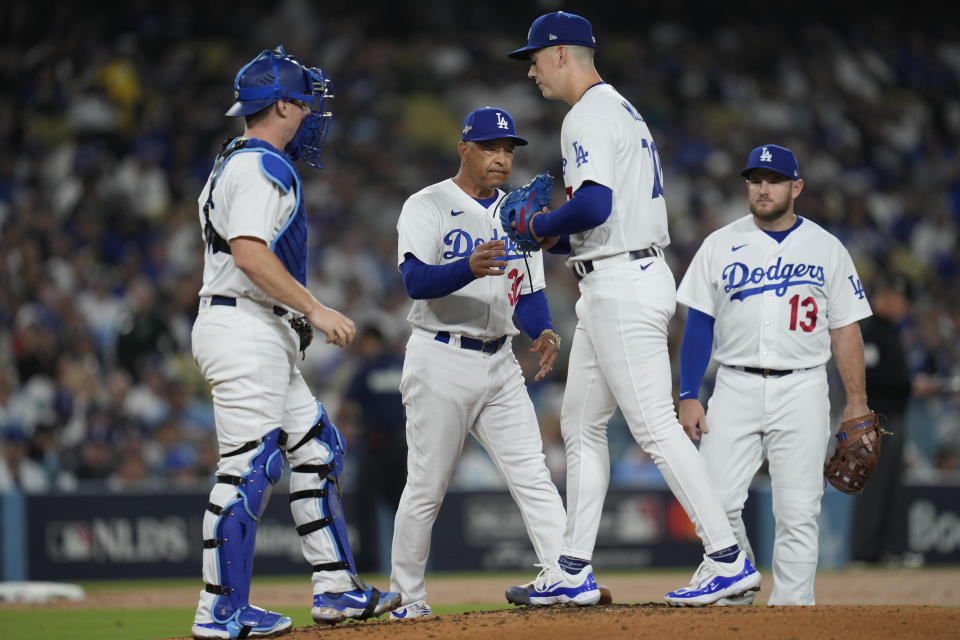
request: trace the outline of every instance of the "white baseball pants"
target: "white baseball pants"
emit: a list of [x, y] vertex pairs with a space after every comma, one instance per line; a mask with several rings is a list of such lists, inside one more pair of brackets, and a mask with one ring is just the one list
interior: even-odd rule
[[828, 385], [825, 367], [820, 367], [780, 377], [768, 377], [720, 366], [718, 370], [714, 392], [708, 404], [707, 419], [708, 433], [703, 436], [700, 450], [741, 547], [750, 549], [741, 515], [751, 482], [765, 458], [768, 462], [772, 490], [775, 533], [772, 572], [774, 584], [768, 605], [815, 605], [814, 581], [818, 558], [819, 515], [824, 487], [823, 466], [830, 434]]
[[527, 531], [540, 562], [551, 562], [557, 557], [565, 519], [563, 503], [547, 469], [537, 418], [509, 339], [494, 355], [460, 348], [455, 337], [447, 344], [415, 331], [407, 343], [401, 388], [407, 419], [408, 467], [406, 483], [396, 515], [392, 548], [391, 590], [401, 592], [404, 604], [426, 598], [424, 574], [429, 554], [432, 529], [447, 487], [468, 435], [472, 434], [484, 448], [502, 475], [520, 511]]
[[694, 525], [709, 554], [737, 543], [725, 514], [713, 490], [702, 458], [678, 421], [672, 399], [672, 382], [667, 341], [667, 325], [676, 308], [676, 284], [670, 269], [662, 257], [615, 264], [606, 269], [603, 261], [579, 282], [581, 296], [576, 305], [578, 323], [572, 344], [561, 418], [567, 461], [567, 525], [561, 554], [591, 560], [610, 475], [606, 425], [618, 405], [636, 441], [649, 454]]

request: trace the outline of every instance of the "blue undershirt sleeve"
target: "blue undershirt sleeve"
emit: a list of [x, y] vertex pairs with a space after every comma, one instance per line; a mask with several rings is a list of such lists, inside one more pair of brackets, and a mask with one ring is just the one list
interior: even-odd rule
[[523, 331], [534, 340], [538, 337], [544, 329], [552, 329], [548, 302], [543, 289], [531, 293], [521, 295], [515, 307], [515, 315], [518, 323]]
[[695, 309], [690, 308], [686, 319], [681, 348], [680, 384], [679, 399], [697, 399], [702, 380], [711, 356], [715, 318]]
[[568, 235], [564, 235], [559, 237], [557, 242], [554, 246], [547, 250], [548, 252], [556, 254], [569, 254], [571, 251], [571, 247], [570, 240]]
[[605, 222], [612, 211], [612, 191], [608, 187], [592, 182], [585, 182], [574, 194], [572, 199], [556, 209], [538, 216], [531, 222], [534, 233], [539, 237], [562, 236], [589, 230]]
[[433, 299], [448, 295], [472, 282], [475, 277], [469, 266], [469, 256], [456, 261], [441, 265], [428, 265], [422, 262], [413, 255], [408, 253], [405, 260], [401, 265], [402, 282], [409, 296], [413, 299]]

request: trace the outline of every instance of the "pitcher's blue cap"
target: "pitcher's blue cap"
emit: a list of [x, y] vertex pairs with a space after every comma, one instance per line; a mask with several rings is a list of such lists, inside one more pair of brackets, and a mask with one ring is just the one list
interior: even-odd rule
[[483, 107], [470, 112], [464, 119], [461, 141], [481, 141], [505, 138], [513, 140], [516, 145], [520, 146], [527, 145], [528, 141], [516, 135], [515, 123], [511, 115], [505, 110], [492, 107]]
[[799, 180], [798, 163], [792, 151], [784, 147], [772, 144], [759, 146], [751, 151], [748, 158], [747, 165], [739, 174], [744, 177], [749, 177], [750, 172], [755, 169], [767, 169], [783, 175], [793, 180]]
[[578, 15], [560, 11], [540, 16], [534, 21], [528, 32], [528, 44], [524, 47], [508, 53], [508, 57], [515, 59], [528, 59], [531, 51], [560, 44], [586, 46], [595, 49], [597, 45], [590, 22]]

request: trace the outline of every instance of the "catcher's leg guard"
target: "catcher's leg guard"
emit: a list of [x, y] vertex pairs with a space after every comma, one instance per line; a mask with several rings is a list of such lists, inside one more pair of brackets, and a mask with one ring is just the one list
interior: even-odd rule
[[217, 482], [212, 489], [203, 522], [203, 577], [206, 584], [198, 607], [197, 620], [204, 623], [208, 614], [216, 623], [226, 623], [248, 607], [256, 527], [267, 503], [272, 486], [278, 482], [283, 472], [283, 458], [279, 447], [284, 443], [285, 435], [279, 428], [270, 432], [260, 440], [249, 442], [235, 450], [222, 455], [218, 468]]
[[356, 571], [343, 512], [339, 482], [342, 472], [345, 449], [342, 437], [321, 406], [320, 418], [301, 440], [287, 449], [291, 467], [290, 500], [292, 514], [297, 527], [305, 557], [312, 564], [314, 572], [345, 570], [354, 575]]

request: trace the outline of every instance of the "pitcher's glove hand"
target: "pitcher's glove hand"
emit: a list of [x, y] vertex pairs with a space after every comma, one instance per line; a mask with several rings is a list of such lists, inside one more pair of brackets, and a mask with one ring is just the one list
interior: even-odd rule
[[881, 449], [882, 436], [891, 434], [883, 428], [876, 413], [872, 411], [864, 415], [842, 422], [836, 435], [837, 443], [836, 451], [824, 467], [824, 474], [828, 482], [841, 491], [848, 494], [860, 494], [877, 465]]
[[290, 320], [291, 327], [295, 330], [299, 339], [299, 349], [305, 359], [305, 349], [312, 343], [313, 337], [313, 327], [309, 321], [303, 316], [299, 316]]
[[529, 223], [533, 214], [545, 208], [549, 203], [553, 186], [553, 177], [548, 173], [544, 172], [536, 176], [523, 186], [508, 193], [504, 198], [500, 206], [500, 218], [503, 229], [507, 236], [516, 243], [524, 251], [540, 251], [540, 245], [533, 236]]

